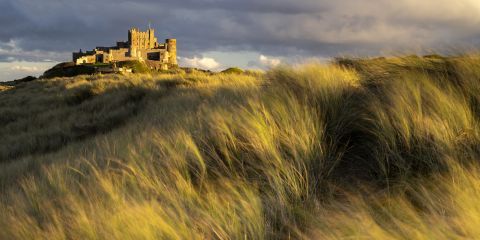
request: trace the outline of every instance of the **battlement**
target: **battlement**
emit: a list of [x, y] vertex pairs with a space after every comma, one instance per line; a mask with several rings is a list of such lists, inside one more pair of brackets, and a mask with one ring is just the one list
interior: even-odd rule
[[159, 46], [158, 45], [157, 39], [155, 36], [155, 30], [153, 29], [149, 29], [145, 32], [140, 31], [136, 28], [133, 28], [129, 30], [128, 35], [128, 41], [130, 45], [130, 47], [138, 49], [152, 49]]
[[151, 66], [159, 66], [155, 69], [168, 69], [177, 66], [177, 47], [176, 39], [166, 39], [165, 43], [160, 44], [155, 36], [155, 29], [149, 28], [144, 32], [136, 28], [131, 28], [128, 32], [128, 40], [125, 42], [117, 42], [115, 47], [96, 47], [93, 51], [81, 52], [83, 51], [73, 53], [73, 62], [78, 65], [84, 64], [107, 63], [122, 61], [136, 60], [141, 61], [149, 61]]

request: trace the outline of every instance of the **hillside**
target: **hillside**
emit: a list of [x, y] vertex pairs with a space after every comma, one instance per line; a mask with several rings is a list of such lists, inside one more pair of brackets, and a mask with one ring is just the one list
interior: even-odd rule
[[328, 65], [313, 63], [295, 67], [284, 66], [264, 73], [250, 72], [151, 74], [77, 76], [69, 78], [42, 79], [10, 85], [0, 85], [0, 227], [0, 239], [396, 239], [472, 239], [480, 235], [480, 163], [480, 60], [479, 56], [445, 57], [436, 56], [366, 59], [337, 59]]

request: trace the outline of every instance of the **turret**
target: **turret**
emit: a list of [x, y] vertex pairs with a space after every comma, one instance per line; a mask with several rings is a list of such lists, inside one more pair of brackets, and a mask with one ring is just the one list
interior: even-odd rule
[[154, 49], [156, 41], [155, 36], [155, 30], [150, 28], [148, 30], [148, 48], [152, 49], [153, 47]]
[[138, 43], [136, 42], [137, 36], [137, 32], [138, 32], [136, 28], [131, 28], [128, 32], [128, 44], [129, 42], [130, 46], [132, 45], [136, 45]]
[[169, 54], [169, 64], [174, 65], [172, 66], [177, 66], [177, 52], [176, 39], [166, 39], [167, 49], [167, 50]]

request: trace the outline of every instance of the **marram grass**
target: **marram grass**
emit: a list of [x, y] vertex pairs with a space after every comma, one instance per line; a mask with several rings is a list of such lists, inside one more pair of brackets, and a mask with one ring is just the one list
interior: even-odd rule
[[330, 65], [312, 64], [293, 67], [284, 66], [264, 73], [215, 74], [103, 75], [39, 80], [10, 87], [0, 87], [0, 239], [476, 239], [480, 234], [480, 163], [480, 106], [480, 60], [473, 55], [454, 58], [429, 58], [409, 57], [386, 59], [340, 59]]

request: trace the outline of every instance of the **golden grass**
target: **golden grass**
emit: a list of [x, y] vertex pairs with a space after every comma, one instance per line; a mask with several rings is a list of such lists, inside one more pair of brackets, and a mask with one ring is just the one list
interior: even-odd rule
[[473, 57], [432, 59], [407, 57], [381, 60], [349, 60], [330, 65], [309, 64], [304, 66], [278, 68], [265, 73], [223, 74], [192, 73], [118, 76], [114, 75], [61, 78], [23, 83], [0, 92], [0, 116], [2, 143], [0, 150], [0, 239], [394, 239], [469, 239], [477, 237], [480, 224], [480, 166], [477, 162], [480, 155], [479, 97], [480, 63]]

